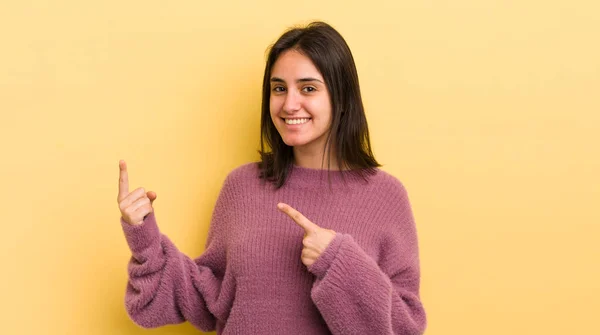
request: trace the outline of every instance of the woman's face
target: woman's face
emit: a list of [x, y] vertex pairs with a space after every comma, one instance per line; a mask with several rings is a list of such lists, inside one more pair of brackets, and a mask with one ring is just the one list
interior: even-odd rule
[[272, 121], [285, 143], [298, 149], [307, 149], [318, 152], [322, 151], [331, 125], [332, 113], [329, 93], [322, 76], [309, 58], [294, 50], [290, 49], [282, 53], [276, 61], [271, 70], [270, 114]]

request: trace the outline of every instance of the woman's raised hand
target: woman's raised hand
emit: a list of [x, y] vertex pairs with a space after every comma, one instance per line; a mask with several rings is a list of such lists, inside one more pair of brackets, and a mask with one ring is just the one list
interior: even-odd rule
[[140, 187], [129, 193], [129, 187], [127, 167], [125, 160], [119, 160], [119, 166], [120, 170], [118, 199], [119, 208], [123, 219], [126, 222], [133, 225], [142, 224], [145, 217], [153, 211], [152, 203], [157, 197], [156, 193], [151, 191], [145, 192], [144, 188]]

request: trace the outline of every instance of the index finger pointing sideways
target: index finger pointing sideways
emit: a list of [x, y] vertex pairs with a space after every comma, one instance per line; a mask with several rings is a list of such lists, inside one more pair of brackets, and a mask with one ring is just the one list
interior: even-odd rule
[[129, 194], [129, 190], [128, 175], [126, 162], [124, 160], [120, 160], [119, 163], [119, 167], [120, 171], [119, 176], [119, 187], [118, 200], [119, 202], [123, 199]]
[[299, 212], [290, 206], [284, 203], [278, 203], [277, 208], [286, 214], [300, 226], [308, 232], [308, 231], [317, 230], [314, 228], [318, 228], [318, 226], [309, 220], [303, 215]]

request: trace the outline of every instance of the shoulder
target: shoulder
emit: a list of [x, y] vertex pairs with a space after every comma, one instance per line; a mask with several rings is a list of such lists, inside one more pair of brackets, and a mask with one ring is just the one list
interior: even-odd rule
[[398, 178], [390, 173], [378, 168], [376, 173], [373, 179], [373, 186], [378, 190], [376, 191], [381, 192], [384, 197], [394, 199], [403, 198], [407, 198], [407, 191], [405, 186], [403, 182]]
[[229, 172], [226, 177], [223, 186], [225, 188], [234, 188], [255, 182], [258, 178], [259, 169], [258, 168], [258, 162], [251, 162], [249, 163], [245, 163], [236, 167]]
[[226, 178], [228, 180], [235, 181], [252, 179], [253, 178], [258, 178], [258, 162], [251, 162], [249, 163], [245, 163], [236, 167], [229, 172]]
[[[378, 202], [386, 210], [381, 215], [381, 222], [382, 228], [387, 234], [384, 240], [393, 244], [398, 245], [407, 242], [407, 239], [415, 239], [416, 225], [412, 207], [407, 190], [403, 182], [398, 178], [390, 173], [379, 169], [377, 175], [375, 185]], [[391, 248], [391, 244], [386, 244], [384, 248]]]
[[226, 176], [223, 182], [220, 190], [218, 203], [225, 204], [238, 202], [249, 191], [247, 186], [253, 182], [253, 178], [257, 178], [258, 168], [255, 163], [245, 163], [231, 170]]

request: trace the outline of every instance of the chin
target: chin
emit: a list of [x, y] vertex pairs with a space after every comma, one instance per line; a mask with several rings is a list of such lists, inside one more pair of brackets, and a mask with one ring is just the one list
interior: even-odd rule
[[301, 146], [307, 143], [307, 141], [299, 139], [293, 138], [295, 139], [283, 138], [282, 137], [283, 142], [288, 146], [293, 147], [297, 146]]
[[301, 146], [306, 143], [303, 142], [293, 141], [288, 141], [284, 140], [284, 143], [288, 146], [292, 147]]

